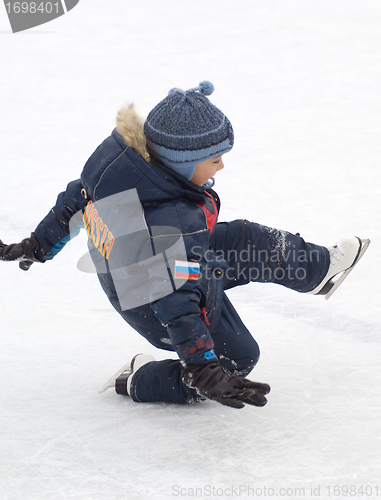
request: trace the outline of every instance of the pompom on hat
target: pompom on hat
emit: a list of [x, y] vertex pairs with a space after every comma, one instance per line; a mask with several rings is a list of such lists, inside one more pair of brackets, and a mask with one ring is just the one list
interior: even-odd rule
[[144, 125], [144, 129], [148, 146], [154, 154], [163, 164], [191, 181], [197, 164], [207, 160], [221, 155], [231, 150], [234, 142], [234, 136], [232, 127], [226, 116], [210, 102], [206, 96], [211, 95], [215, 89], [210, 81], [203, 81], [196, 87], [185, 91], [177, 88], [171, 89], [167, 97], [160, 102], [149, 114]]

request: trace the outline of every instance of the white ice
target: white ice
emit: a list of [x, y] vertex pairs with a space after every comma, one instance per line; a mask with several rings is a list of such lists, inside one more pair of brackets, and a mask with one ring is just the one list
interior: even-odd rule
[[0, 333], [0, 500], [85, 500], [223, 498], [370, 498], [381, 496], [381, 361], [380, 218], [381, 172], [381, 2], [377, 0], [192, 0], [159, 0], [81, 0], [72, 11], [46, 25], [12, 35], [5, 10], [0, 7], [0, 172], [0, 238], [7, 243], [19, 241], [31, 232], [54, 204], [58, 193], [79, 176], [86, 159], [113, 128], [116, 112], [125, 102], [133, 101], [142, 117], [174, 87], [189, 88], [208, 78], [216, 87], [211, 100], [224, 111], [234, 125], [236, 142], [215, 182], [223, 204], [220, 220], [244, 218], [300, 234], [307, 240], [328, 246], [347, 234], [371, 237], [372, 243], [362, 261], [329, 301], [270, 285], [255, 284], [231, 291], [230, 297], [260, 345], [262, 358], [250, 378], [272, 385], [267, 407], [233, 410], [212, 402], [186, 407], [135, 403], [110, 391], [100, 395], [96, 390], [136, 352], [149, 352], [161, 360], [167, 353], [155, 350], [114, 313], [93, 275], [77, 272], [76, 261], [87, 250], [84, 234], [71, 243], [55, 260], [22, 273], [15, 263], [1, 266]]

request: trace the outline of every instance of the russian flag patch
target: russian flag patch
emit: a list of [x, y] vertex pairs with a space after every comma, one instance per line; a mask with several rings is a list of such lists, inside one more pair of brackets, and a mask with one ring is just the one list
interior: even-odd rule
[[181, 279], [186, 279], [197, 280], [199, 276], [200, 271], [200, 267], [199, 263], [175, 260], [175, 269], [174, 278]]

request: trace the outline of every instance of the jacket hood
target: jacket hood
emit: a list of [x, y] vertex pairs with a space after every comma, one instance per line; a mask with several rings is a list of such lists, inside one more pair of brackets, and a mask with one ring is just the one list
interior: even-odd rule
[[144, 132], [144, 124], [143, 120], [136, 112], [132, 103], [120, 109], [117, 115], [116, 124], [116, 130], [121, 137], [122, 137], [125, 144], [134, 149], [139, 154], [149, 163], [152, 161], [147, 149], [147, 141]]
[[81, 179], [89, 197], [94, 201], [131, 189], [137, 189], [140, 201], [145, 205], [153, 205], [173, 199], [184, 198], [194, 202], [203, 203], [205, 198], [204, 194], [204, 188], [197, 186], [155, 160], [151, 157], [147, 148], [147, 143], [143, 128], [144, 122], [137, 114], [132, 104], [119, 109], [116, 121], [116, 127], [110, 136], [99, 146], [86, 163], [81, 175]]

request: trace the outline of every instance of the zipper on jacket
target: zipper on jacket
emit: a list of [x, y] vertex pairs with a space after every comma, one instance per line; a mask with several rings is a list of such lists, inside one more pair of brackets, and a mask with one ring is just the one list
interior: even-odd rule
[[205, 306], [204, 308], [203, 306], [200, 310], [202, 314], [203, 315], [207, 326], [210, 326], [210, 323], [207, 317], [207, 314]]
[[209, 231], [212, 232], [216, 223], [218, 216], [218, 211], [216, 203], [214, 197], [206, 191], [204, 191], [204, 193], [211, 201], [213, 207], [214, 213], [210, 212], [206, 206], [206, 205], [201, 204], [197, 203], [194, 203], [203, 210], [205, 215], [206, 219], [207, 226]]

